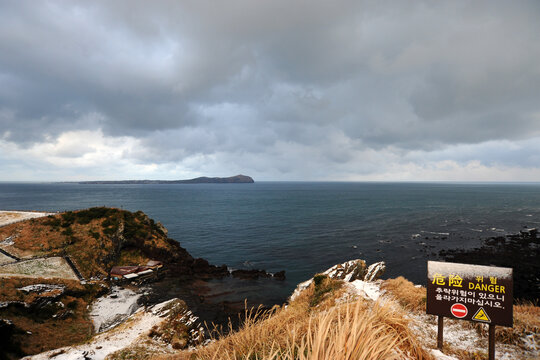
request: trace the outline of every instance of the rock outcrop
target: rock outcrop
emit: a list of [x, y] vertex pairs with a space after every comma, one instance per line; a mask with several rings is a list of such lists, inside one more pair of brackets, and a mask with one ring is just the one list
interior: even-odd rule
[[[120, 329], [116, 328], [104, 332], [95, 336], [91, 339], [78, 345], [70, 346], [44, 352], [25, 359], [57, 359], [61, 360], [76, 359], [104, 359], [108, 356], [115, 358], [140, 358], [142, 348], [149, 347], [147, 355], [157, 352], [168, 353], [170, 348], [179, 349], [199, 344], [202, 339], [201, 332], [201, 325], [182, 300], [172, 299], [148, 308], [139, 308], [136, 312], [129, 316], [129, 320]], [[113, 356], [117, 352], [117, 356]]]
[[240, 279], [244, 279], [255, 280], [261, 278], [272, 278], [278, 280], [285, 280], [285, 271], [281, 271], [274, 274], [269, 273], [264, 270], [254, 269], [248, 269], [250, 270], [242, 269], [237, 270], [233, 270], [231, 273], [232, 276]]
[[[386, 267], [384, 262], [378, 262], [367, 267], [365, 261], [360, 259], [351, 260], [344, 263], [335, 265], [322, 273], [322, 274], [334, 279], [342, 280], [346, 282], [352, 282], [356, 280], [360, 280], [368, 282], [371, 282], [377, 279], [384, 274]], [[293, 301], [301, 292], [309, 287], [313, 281], [313, 278], [299, 284], [290, 298]]]

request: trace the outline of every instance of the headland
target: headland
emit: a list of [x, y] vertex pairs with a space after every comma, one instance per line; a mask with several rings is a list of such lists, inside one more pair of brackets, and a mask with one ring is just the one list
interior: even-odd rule
[[243, 184], [254, 183], [254, 179], [249, 176], [243, 175], [235, 175], [237, 176], [225, 177], [200, 177], [192, 179], [182, 180], [135, 180], [91, 181], [80, 181], [76, 183], [83, 184]]

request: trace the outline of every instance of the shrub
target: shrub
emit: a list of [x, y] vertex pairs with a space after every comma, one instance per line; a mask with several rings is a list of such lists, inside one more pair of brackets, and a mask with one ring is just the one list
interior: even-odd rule
[[51, 215], [50, 214], [47, 218], [48, 220], [43, 223], [46, 225], [48, 225], [54, 228], [57, 228], [61, 226], [61, 219], [58, 217]]
[[342, 283], [340, 281], [330, 278], [326, 275], [320, 274], [316, 274], [313, 279], [314, 287], [314, 291], [312, 299], [309, 306], [313, 307], [317, 306], [324, 298], [326, 294], [333, 292], [341, 287]]
[[68, 227], [69, 228], [67, 228], [60, 233], [63, 235], [68, 236], [68, 237], [73, 235], [73, 231], [72, 229]]
[[64, 222], [62, 225], [63, 227], [67, 227], [71, 225], [75, 220], [75, 214], [71, 211], [67, 211], [69, 212], [66, 212], [61, 215]]
[[79, 224], [87, 224], [96, 219], [104, 218], [110, 216], [119, 211], [119, 210], [111, 208], [101, 207], [94, 207], [88, 209], [79, 211], [75, 214], [76, 220]]

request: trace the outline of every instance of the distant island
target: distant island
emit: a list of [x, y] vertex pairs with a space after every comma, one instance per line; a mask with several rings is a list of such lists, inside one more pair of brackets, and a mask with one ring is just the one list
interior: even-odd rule
[[76, 183], [80, 184], [208, 184], [212, 183], [214, 184], [237, 183], [254, 183], [254, 179], [249, 176], [241, 175], [235, 175], [237, 176], [225, 177], [200, 177], [192, 179], [184, 180], [130, 180], [108, 181], [82, 181]]

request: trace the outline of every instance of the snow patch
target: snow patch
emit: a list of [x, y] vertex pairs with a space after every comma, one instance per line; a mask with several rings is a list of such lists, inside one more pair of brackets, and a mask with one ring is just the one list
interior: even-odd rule
[[380, 284], [379, 282], [369, 282], [361, 280], [354, 280], [353, 282], [347, 283], [344, 285], [355, 294], [363, 297], [368, 300], [377, 301], [381, 295]]
[[5, 246], [9, 246], [14, 245], [14, 236], [10, 236], [4, 239], [4, 240], [0, 242], [0, 245]]
[[431, 353], [434, 357], [437, 360], [460, 360], [456, 358], [455, 357], [443, 354], [440, 350], [434, 349], [433, 350], [432, 348]]
[[100, 298], [93, 303], [90, 316], [93, 321], [95, 332], [103, 332], [116, 326], [124, 321], [139, 308], [137, 302], [141, 295], [131, 290], [118, 287], [113, 287], [110, 294]]
[[85, 359], [100, 360], [105, 359], [108, 355], [125, 348], [137, 342], [138, 338], [148, 333], [152, 327], [161, 323], [168, 312], [166, 309], [168, 304], [178, 299], [173, 299], [156, 305], [150, 308], [146, 311], [140, 309], [129, 317], [129, 321], [116, 328], [97, 335], [88, 343], [76, 346], [57, 349], [32, 356], [23, 358], [29, 360], [46, 360], [52, 358], [56, 360], [66, 360]]
[[290, 298], [291, 302], [292, 301], [298, 297], [302, 291], [303, 291], [309, 287], [313, 281], [313, 279], [310, 279], [297, 285], [297, 287], [294, 291]]
[[65, 290], [65, 286], [61, 285], [39, 284], [32, 284], [34, 285], [30, 285], [20, 288], [17, 289], [17, 290], [29, 293], [29, 292], [33, 292], [40, 293], [56, 290], [59, 290], [63, 292]]

